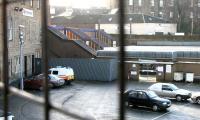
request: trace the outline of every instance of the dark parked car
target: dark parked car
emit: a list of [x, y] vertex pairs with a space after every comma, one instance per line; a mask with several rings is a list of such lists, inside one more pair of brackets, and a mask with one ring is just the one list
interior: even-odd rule
[[167, 99], [161, 98], [156, 95], [155, 92], [147, 90], [129, 90], [125, 92], [126, 100], [126, 105], [138, 106], [143, 107], [149, 107], [153, 109], [153, 111], [164, 110], [171, 106], [171, 101]]

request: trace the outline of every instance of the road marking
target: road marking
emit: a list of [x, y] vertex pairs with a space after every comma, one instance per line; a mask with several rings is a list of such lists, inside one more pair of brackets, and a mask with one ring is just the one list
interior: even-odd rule
[[150, 120], [155, 120], [160, 118], [172, 112], [170, 111], [168, 111], [168, 112], [161, 115]]

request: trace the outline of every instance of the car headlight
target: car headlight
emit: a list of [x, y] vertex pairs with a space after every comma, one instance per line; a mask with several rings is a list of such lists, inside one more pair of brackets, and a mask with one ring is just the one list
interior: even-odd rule
[[162, 105], [167, 105], [167, 102], [163, 102]]
[[187, 95], [191, 97], [193, 95], [190, 93]]

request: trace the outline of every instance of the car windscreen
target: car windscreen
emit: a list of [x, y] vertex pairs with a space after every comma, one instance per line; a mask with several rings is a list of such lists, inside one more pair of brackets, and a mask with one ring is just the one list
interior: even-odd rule
[[172, 84], [171, 83], [170, 88], [173, 90], [177, 90], [180, 89], [176, 86]]
[[152, 91], [148, 91], [147, 94], [150, 98], [158, 97], [157, 96], [157, 94], [156, 93]]

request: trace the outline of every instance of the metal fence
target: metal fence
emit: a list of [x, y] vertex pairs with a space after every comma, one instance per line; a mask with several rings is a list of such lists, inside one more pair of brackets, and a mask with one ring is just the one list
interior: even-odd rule
[[[8, 45], [7, 38], [8, 40], [7, 33], [7, 5], [13, 2], [22, 2], [22, 0], [0, 0], [0, 4], [2, 8], [0, 11], [2, 12], [2, 17], [3, 25], [2, 23], [3, 35], [3, 82], [0, 82], [0, 87], [3, 91], [4, 111], [5, 120], [9, 120], [6, 116], [8, 115], [8, 108], [9, 104], [8, 99], [8, 95], [11, 93], [20, 97], [28, 99], [37, 103], [40, 105], [43, 105], [45, 113], [44, 115], [45, 119], [45, 120], [49, 120], [50, 115], [49, 114], [51, 109], [53, 109], [64, 114], [72, 117], [78, 119], [91, 120], [96, 119], [91, 116], [79, 113], [79, 110], [70, 108], [70, 110], [68, 109], [62, 109], [62, 106], [55, 104], [50, 103], [49, 100], [49, 93], [48, 82], [46, 78], [44, 85], [44, 94], [45, 92], [44, 98], [41, 98], [28, 93], [17, 89], [8, 85]], [[119, 61], [120, 59], [119, 68], [119, 88], [120, 92], [119, 103], [119, 118], [120, 120], [124, 120], [125, 118], [125, 108], [124, 95], [123, 95], [125, 88], [125, 82], [123, 79], [125, 74], [124, 73], [124, 66], [125, 68], [124, 61], [124, 55], [125, 57], [124, 48], [124, 27], [123, 29], [124, 23], [124, 0], [119, 0], [119, 17], [118, 15], [119, 22], [120, 44]], [[45, 75], [46, 77], [47, 78], [48, 66], [48, 46], [47, 36], [48, 11], [48, 4], [49, 6], [48, 0], [41, 0], [41, 7], [42, 13], [41, 11], [42, 25], [42, 42], [43, 54], [42, 52], [44, 62], [43, 66]]]

